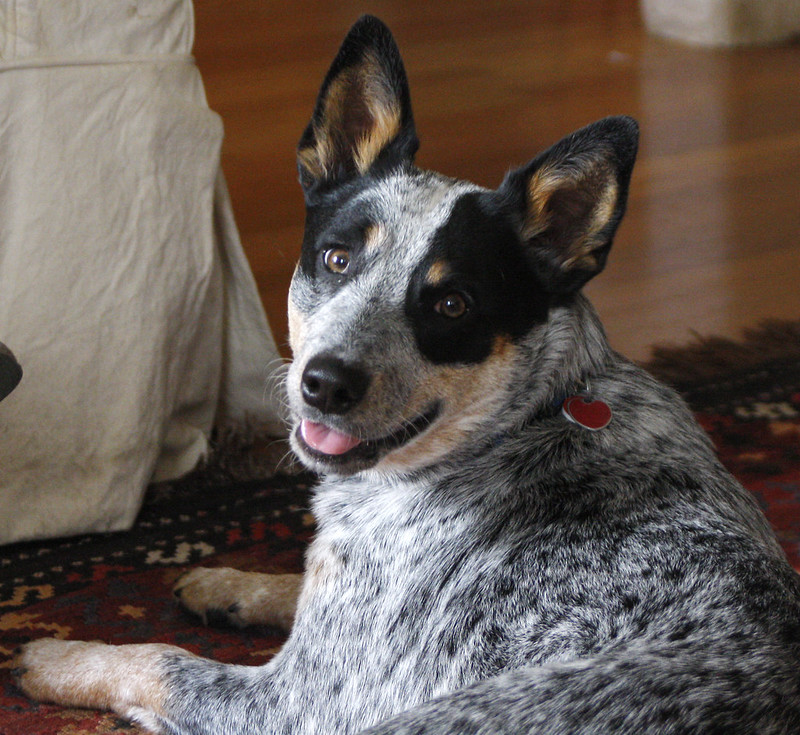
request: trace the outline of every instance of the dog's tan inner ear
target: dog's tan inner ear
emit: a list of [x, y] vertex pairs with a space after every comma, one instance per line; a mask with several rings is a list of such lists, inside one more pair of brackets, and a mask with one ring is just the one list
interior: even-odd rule
[[525, 240], [537, 239], [553, 251], [558, 251], [561, 268], [566, 271], [575, 268], [593, 270], [600, 267], [596, 251], [607, 243], [608, 235], [604, 231], [616, 211], [619, 189], [614, 172], [603, 159], [592, 160], [585, 157], [581, 161], [561, 162], [544, 166], [533, 173], [529, 180], [527, 192], [528, 206], [522, 234]]
[[387, 145], [398, 136], [401, 130], [401, 112], [400, 103], [385, 74], [377, 57], [372, 53], [366, 53], [358, 65], [346, 68], [329, 84], [323, 104], [321, 116], [313, 123], [314, 138], [311, 145], [300, 150], [298, 154], [300, 164], [313, 179], [327, 178], [341, 170], [361, 174], [366, 173]]

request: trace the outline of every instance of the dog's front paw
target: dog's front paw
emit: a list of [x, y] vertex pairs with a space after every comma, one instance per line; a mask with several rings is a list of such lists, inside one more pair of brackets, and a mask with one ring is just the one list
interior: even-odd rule
[[136, 722], [155, 733], [161, 732], [168, 692], [164, 672], [164, 661], [193, 655], [185, 651], [163, 644], [147, 644], [115, 646], [97, 642], [66, 641], [55, 639], [40, 639], [20, 647], [13, 661], [13, 674], [21, 690], [32, 699], [73, 707], [112, 710], [123, 717]]
[[32, 699], [69, 706], [101, 708], [107, 708], [107, 699], [89, 683], [93, 681], [104, 651], [111, 647], [97, 642], [67, 641], [55, 639], [38, 639], [19, 648], [14, 659], [12, 672], [20, 689]]
[[201, 618], [205, 624], [241, 627], [257, 624], [273, 625], [286, 629], [290, 628], [294, 618], [301, 579], [301, 575], [273, 575], [239, 571], [228, 568], [195, 568], [179, 578], [172, 592], [183, 608]]
[[173, 588], [173, 594], [183, 609], [201, 618], [205, 625], [228, 625], [236, 627], [243, 627], [247, 624], [242, 618], [241, 613], [240, 594], [243, 580], [240, 576], [244, 573], [228, 568], [206, 568], [200, 567], [191, 570], [180, 577]]

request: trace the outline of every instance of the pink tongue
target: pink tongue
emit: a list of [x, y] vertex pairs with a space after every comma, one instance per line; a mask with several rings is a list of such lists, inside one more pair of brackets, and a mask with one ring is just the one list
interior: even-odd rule
[[326, 455], [341, 455], [352, 449], [361, 443], [359, 439], [336, 431], [322, 424], [302, 420], [300, 429], [303, 440], [313, 449]]

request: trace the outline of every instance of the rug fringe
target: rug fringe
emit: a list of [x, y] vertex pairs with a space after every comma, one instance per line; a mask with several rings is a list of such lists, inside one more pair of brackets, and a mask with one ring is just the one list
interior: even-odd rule
[[211, 453], [201, 468], [204, 472], [213, 471], [224, 475], [234, 481], [243, 481], [268, 478], [277, 473], [286, 474], [297, 474], [301, 469], [289, 445], [287, 436], [277, 437], [262, 428], [248, 424], [239, 424], [216, 429], [211, 441]]
[[732, 371], [748, 371], [758, 366], [777, 361], [788, 362], [800, 361], [800, 321], [770, 319], [762, 322], [755, 327], [744, 330], [740, 339], [731, 339], [719, 337], [705, 337], [695, 333], [695, 341], [683, 346], [654, 346], [652, 357], [643, 367], [659, 378], [673, 384], [681, 384], [692, 381], [713, 379]]
[[286, 437], [276, 437], [264, 429], [248, 424], [238, 424], [215, 429], [210, 441], [210, 453], [194, 470], [180, 478], [150, 485], [147, 496], [149, 501], [183, 492], [188, 489], [213, 491], [237, 483], [271, 479], [277, 475], [293, 476], [303, 474], [304, 470], [295, 458]]

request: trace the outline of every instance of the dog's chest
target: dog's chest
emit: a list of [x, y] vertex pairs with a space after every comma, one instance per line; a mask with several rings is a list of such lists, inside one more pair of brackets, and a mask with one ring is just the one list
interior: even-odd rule
[[496, 547], [479, 549], [469, 539], [473, 525], [461, 514], [419, 513], [397, 487], [398, 496], [386, 492], [381, 503], [345, 503], [331, 495], [315, 507], [322, 529], [307, 555], [305, 586], [294, 630], [280, 657], [303, 680], [313, 681], [317, 700], [326, 711], [318, 716], [329, 719], [360, 711], [397, 711], [501, 670], [506, 665], [512, 641], [506, 629], [513, 615], [510, 605], [496, 599], [498, 576], [494, 570], [502, 565], [502, 551]]
[[[396, 711], [520, 664], [575, 655], [584, 643], [579, 632], [565, 621], [584, 581], [557, 556], [562, 540], [536, 532], [536, 525], [517, 508], [505, 514], [487, 511], [488, 503], [434, 503], [424, 487], [397, 486], [378, 492], [353, 483], [317, 497], [315, 512], [322, 527], [308, 555], [306, 584], [292, 637], [281, 655], [302, 680], [312, 680], [324, 693], [324, 718], [355, 711]], [[603, 590], [596, 597], [609, 597]]]
[[501, 482], [495, 474], [492, 494], [481, 501], [438, 502], [427, 487], [408, 485], [377, 488], [352, 481], [319, 494], [314, 508], [321, 528], [307, 558], [307, 580], [294, 630], [280, 657], [287, 676], [312, 684], [316, 701], [302, 705], [322, 723], [349, 717], [352, 725], [365, 726], [358, 713], [389, 714], [470, 683], [519, 666], [590, 655], [622, 637], [639, 635], [652, 626], [661, 629], [676, 615], [665, 615], [664, 606], [676, 606], [682, 581], [653, 573], [656, 557], [672, 568], [684, 563], [680, 548], [667, 545], [664, 535], [621, 534], [611, 535], [597, 516], [585, 513], [584, 521], [544, 518], [525, 503], [504, 501]]

